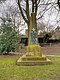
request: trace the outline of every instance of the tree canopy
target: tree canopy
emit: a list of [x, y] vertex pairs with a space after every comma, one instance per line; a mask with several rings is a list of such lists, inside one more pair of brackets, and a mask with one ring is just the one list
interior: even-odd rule
[[12, 51], [16, 51], [18, 47], [18, 37], [17, 33], [13, 28], [11, 22], [8, 21], [8, 19], [4, 24], [3, 22], [1, 26], [0, 27], [0, 53], [2, 54], [6, 54]]

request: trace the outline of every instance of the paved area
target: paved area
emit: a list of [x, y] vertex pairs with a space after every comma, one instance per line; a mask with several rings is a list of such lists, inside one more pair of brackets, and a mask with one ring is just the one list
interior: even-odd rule
[[41, 53], [49, 55], [60, 55], [60, 44], [56, 44], [56, 45], [49, 46], [41, 47]]
[[[56, 55], [60, 55], [60, 44], [55, 44], [53, 45], [49, 46], [51, 45], [47, 46], [41, 47], [41, 53], [47, 55], [53, 55], [51, 56]], [[15, 53], [15, 52], [13, 53], [18, 54], [22, 54], [26, 53], [26, 49], [21, 49], [20, 51]]]

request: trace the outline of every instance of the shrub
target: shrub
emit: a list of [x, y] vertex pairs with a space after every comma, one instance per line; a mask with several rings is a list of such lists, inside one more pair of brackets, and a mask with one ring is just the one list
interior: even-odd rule
[[7, 54], [12, 51], [16, 51], [18, 46], [18, 41], [17, 43], [18, 37], [17, 32], [13, 30], [15, 29], [12, 28], [12, 26], [9, 22], [8, 24], [2, 24], [0, 27], [0, 35], [1, 33], [0, 38], [0, 54]]
[[48, 34], [45, 34], [43, 38], [44, 42], [47, 42], [48, 40], [52, 35], [50, 33], [46, 33]]

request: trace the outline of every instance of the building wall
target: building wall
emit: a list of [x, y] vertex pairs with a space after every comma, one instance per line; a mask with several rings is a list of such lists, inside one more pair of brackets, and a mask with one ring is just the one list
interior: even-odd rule
[[57, 27], [53, 33], [52, 31], [52, 39], [60, 39], [60, 27]]

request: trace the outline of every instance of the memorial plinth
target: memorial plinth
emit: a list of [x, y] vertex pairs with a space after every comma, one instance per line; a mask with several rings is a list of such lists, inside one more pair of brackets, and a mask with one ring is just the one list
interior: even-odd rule
[[46, 64], [50, 64], [51, 62], [46, 56], [41, 53], [40, 49], [40, 45], [38, 43], [37, 28], [35, 16], [35, 13], [32, 13], [30, 19], [30, 24], [28, 34], [28, 46], [26, 48], [26, 54], [25, 54], [18, 59], [17, 64], [18, 65], [22, 66], [23, 64], [24, 66], [27, 65], [27, 66], [30, 65], [28, 66], [37, 65]]

